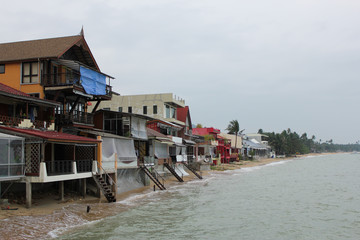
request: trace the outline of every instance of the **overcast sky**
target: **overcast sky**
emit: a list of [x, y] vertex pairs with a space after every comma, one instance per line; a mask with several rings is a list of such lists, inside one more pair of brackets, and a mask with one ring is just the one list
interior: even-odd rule
[[171, 92], [184, 99], [190, 107], [192, 121], [208, 127], [214, 127], [224, 130], [231, 119], [237, 119], [246, 133], [256, 132], [260, 127], [265, 131], [279, 132], [288, 128], [300, 134], [306, 132], [309, 137], [314, 135], [323, 141], [333, 139], [335, 143], [353, 143], [360, 140], [360, 26], [360, 0], [255, 0], [251, 1], [235, 0], [147, 0], [126, 0], [34, 1], [8, 1], [1, 4], [0, 22], [2, 22], [0, 43], [7, 42], [76, 35], [84, 25], [85, 38], [99, 66], [103, 72], [116, 78], [112, 83], [113, 89], [123, 95]]

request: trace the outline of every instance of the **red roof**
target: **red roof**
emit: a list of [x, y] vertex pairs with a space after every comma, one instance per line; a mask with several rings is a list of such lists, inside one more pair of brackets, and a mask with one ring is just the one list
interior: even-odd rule
[[193, 135], [197, 135], [202, 136], [212, 134], [210, 133], [219, 134], [220, 132], [220, 130], [219, 129], [211, 128], [193, 128], [192, 131]]
[[15, 132], [34, 136], [49, 140], [57, 141], [70, 142], [75, 142], [92, 143], [96, 143], [100, 142], [99, 140], [80, 136], [65, 133], [54, 131], [44, 131], [32, 129], [28, 129], [14, 128], [10, 127], [0, 126], [1, 129], [5, 129], [6, 130]]
[[14, 95], [14, 98], [18, 97], [22, 97], [27, 99], [30, 101], [34, 101], [39, 103], [39, 102], [47, 104], [54, 105], [54, 104], [59, 105], [59, 103], [55, 101], [50, 100], [46, 100], [38, 98], [31, 96], [28, 94], [13, 88], [9, 86], [2, 83], [0, 83], [0, 95], [1, 93], [1, 92], [12, 95]]
[[7, 93], [9, 93], [13, 95], [24, 96], [22, 97], [27, 97], [31, 98], [31, 96], [21, 91], [17, 90], [2, 83], [0, 83], [0, 91]]
[[185, 106], [184, 108], [177, 108], [177, 120], [181, 121], [185, 123], [186, 123], [186, 118], [189, 117], [189, 126], [191, 130], [192, 128], [192, 124], [190, 115], [189, 106]]

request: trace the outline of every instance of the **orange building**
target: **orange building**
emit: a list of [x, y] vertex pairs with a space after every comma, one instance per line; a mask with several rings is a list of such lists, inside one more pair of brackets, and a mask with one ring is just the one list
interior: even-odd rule
[[[27, 93], [31, 96], [60, 102], [62, 105], [55, 110], [57, 130], [65, 126], [72, 126], [89, 128], [93, 127], [93, 114], [87, 112], [87, 106], [89, 102], [95, 101], [97, 106], [103, 100], [111, 100], [111, 91], [110, 80], [112, 77], [101, 72], [86, 42], [83, 34], [73, 36], [45, 39], [0, 44], [0, 82], [20, 91]], [[97, 111], [95, 106], [93, 112]]]

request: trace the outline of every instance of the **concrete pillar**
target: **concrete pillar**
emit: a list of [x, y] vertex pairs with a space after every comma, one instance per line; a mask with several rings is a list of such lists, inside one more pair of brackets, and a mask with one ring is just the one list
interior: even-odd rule
[[82, 183], [82, 195], [84, 199], [86, 196], [86, 179], [81, 179]]
[[31, 208], [32, 202], [32, 187], [31, 182], [27, 181], [26, 184], [26, 206], [27, 208]]
[[60, 201], [64, 201], [64, 181], [60, 181], [59, 184], [59, 193]]

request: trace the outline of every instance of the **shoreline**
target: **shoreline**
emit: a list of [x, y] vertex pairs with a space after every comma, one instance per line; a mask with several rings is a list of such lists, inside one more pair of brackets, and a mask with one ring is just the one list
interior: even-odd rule
[[[8, 219], [12, 217], [29, 216], [50, 215], [57, 211], [75, 204], [83, 204], [85, 209], [87, 205], [92, 204], [107, 203], [106, 199], [103, 196], [100, 198], [88, 195], [84, 198], [77, 196], [70, 196], [70, 198], [62, 202], [58, 202], [56, 195], [44, 195], [43, 198], [36, 199], [36, 203], [32, 207], [28, 209], [24, 205], [11, 203], [7, 204], [1, 204], [2, 207], [10, 206], [12, 208], [19, 208], [16, 210], [1, 210], [0, 215], [0, 220]], [[223, 164], [213, 167], [213, 169], [208, 171], [201, 171], [202, 176], [206, 176], [211, 172], [219, 172], [244, 168], [247, 168], [265, 165], [270, 163], [283, 161], [310, 156], [316, 156], [334, 154], [339, 154], [337, 153], [321, 153], [317, 154], [307, 154], [284, 158], [266, 158], [257, 160], [247, 161], [242, 160], [240, 161], [227, 164]], [[131, 196], [144, 193], [153, 189], [154, 184], [150, 181], [150, 185], [142, 187], [118, 194], [117, 195], [117, 202], [125, 200]], [[166, 186], [178, 184], [180, 183], [172, 176], [165, 180]], [[185, 184], [190, 181], [199, 179], [190, 172], [189, 175], [184, 177], [184, 183], [180, 184]]]

